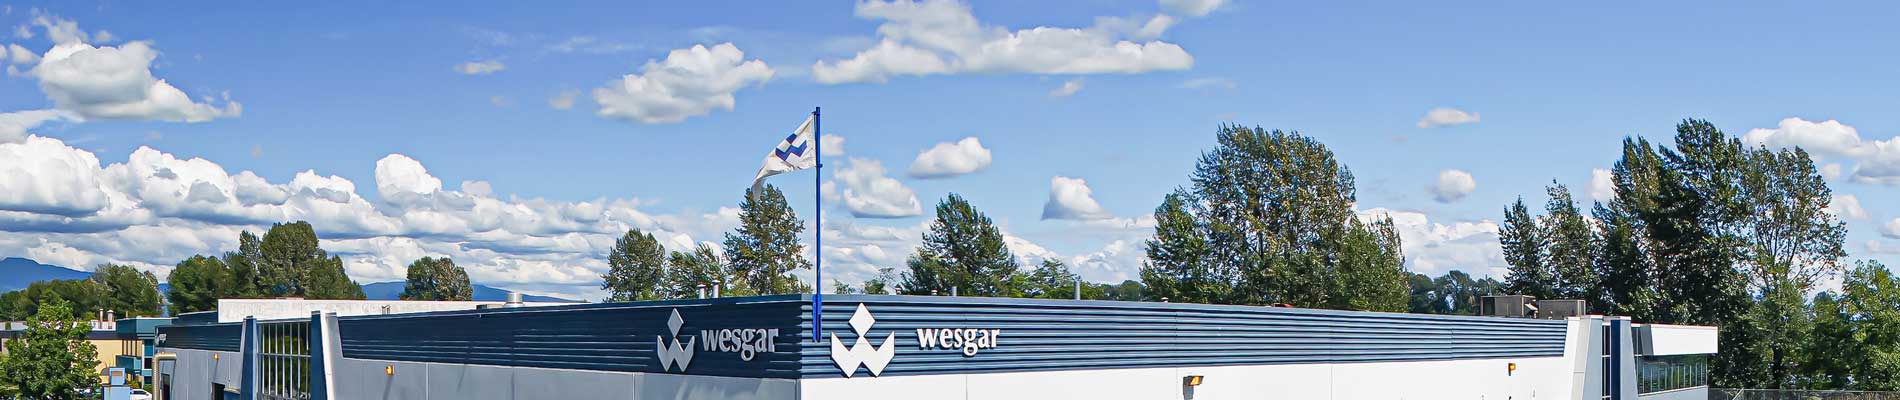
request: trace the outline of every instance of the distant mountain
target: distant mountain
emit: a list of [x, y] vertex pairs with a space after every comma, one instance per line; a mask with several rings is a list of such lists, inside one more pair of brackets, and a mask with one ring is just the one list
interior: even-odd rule
[[23, 258], [5, 258], [0, 260], [0, 293], [16, 290], [23, 289], [35, 282], [47, 280], [59, 280], [84, 279], [91, 276], [93, 272], [75, 270], [56, 266], [43, 264]]
[[[399, 281], [392, 282], [381, 282], [362, 285], [366, 298], [373, 300], [398, 300], [406, 283]], [[496, 288], [484, 285], [474, 284], [473, 301], [506, 301], [508, 290]], [[579, 301], [553, 297], [523, 294], [523, 300], [529, 302], [563, 302], [578, 303]]]

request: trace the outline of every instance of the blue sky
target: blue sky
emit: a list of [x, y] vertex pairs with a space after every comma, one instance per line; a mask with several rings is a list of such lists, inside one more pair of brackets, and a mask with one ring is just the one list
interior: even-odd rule
[[[1324, 140], [1359, 178], [1359, 210], [1398, 217], [1413, 270], [1435, 275], [1451, 268], [1492, 275], [1502, 270], [1492, 223], [1519, 194], [1535, 204], [1552, 178], [1592, 200], [1593, 170], [1609, 168], [1625, 135], [1666, 140], [1677, 120], [1700, 117], [1764, 145], [1807, 147], [1834, 169], [1833, 188], [1859, 206], [1843, 207], [1850, 257], [1900, 261], [1900, 216], [1891, 209], [1900, 156], [1900, 123], [1892, 118], [1897, 8], [1876, 2], [1651, 4], [1175, 1], [1046, 2], [593, 2], [544, 7], [516, 3], [398, 4], [341, 2], [318, 5], [105, 2], [9, 3], [0, 19], [9, 70], [0, 80], [0, 190], [0, 236], [0, 253], [74, 267], [120, 261], [163, 273], [185, 256], [234, 248], [236, 232], [275, 219], [312, 219], [360, 282], [399, 280], [401, 266], [423, 255], [453, 255], [480, 283], [593, 299], [611, 233], [631, 227], [662, 232], [671, 247], [718, 240], [763, 154], [815, 106], [824, 106], [824, 133], [843, 140], [842, 154], [827, 154], [827, 277], [854, 282], [878, 266], [900, 266], [935, 203], [950, 191], [964, 195], [1002, 224], [1021, 258], [1060, 258], [1101, 282], [1134, 277], [1149, 214], [1164, 193], [1181, 184], [1221, 122], [1301, 131]], [[774, 177], [809, 221], [815, 192], [809, 171]], [[920, 158], [977, 168], [912, 169]]]

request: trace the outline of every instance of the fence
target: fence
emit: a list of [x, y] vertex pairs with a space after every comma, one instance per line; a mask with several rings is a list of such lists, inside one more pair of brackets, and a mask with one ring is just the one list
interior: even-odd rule
[[1841, 391], [1807, 390], [1746, 389], [1711, 388], [1709, 394], [1711, 400], [1900, 400], [1900, 392]]

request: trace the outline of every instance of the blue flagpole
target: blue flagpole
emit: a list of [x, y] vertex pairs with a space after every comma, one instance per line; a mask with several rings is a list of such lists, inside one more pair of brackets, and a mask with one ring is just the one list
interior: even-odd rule
[[815, 107], [812, 113], [814, 135], [813, 140], [815, 164], [814, 169], [814, 202], [815, 206], [814, 213], [816, 230], [815, 235], [815, 242], [814, 291], [812, 299], [812, 323], [814, 331], [813, 340], [818, 342], [822, 336], [822, 293], [824, 285], [822, 279], [822, 153], [822, 131], [820, 121], [820, 113], [821, 107]]

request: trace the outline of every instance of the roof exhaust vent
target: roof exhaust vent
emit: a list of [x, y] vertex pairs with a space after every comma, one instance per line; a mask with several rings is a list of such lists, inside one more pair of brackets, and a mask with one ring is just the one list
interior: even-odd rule
[[507, 300], [504, 306], [506, 308], [516, 308], [524, 306], [523, 296], [517, 292], [508, 292]]

